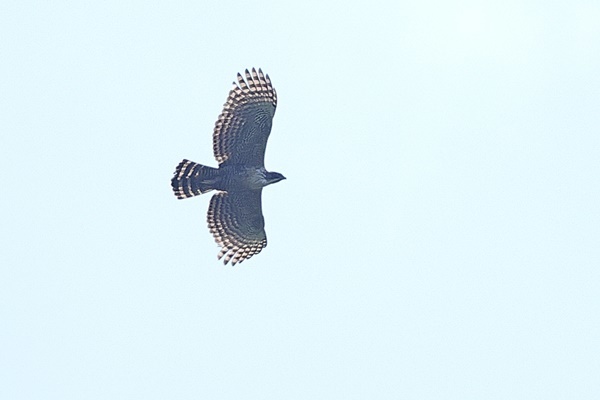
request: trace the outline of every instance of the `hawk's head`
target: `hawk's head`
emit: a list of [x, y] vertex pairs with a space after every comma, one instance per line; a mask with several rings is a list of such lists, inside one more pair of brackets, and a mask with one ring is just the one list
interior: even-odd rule
[[272, 184], [280, 181], [286, 179], [283, 175], [277, 172], [267, 172], [265, 177], [266, 179], [266, 185]]

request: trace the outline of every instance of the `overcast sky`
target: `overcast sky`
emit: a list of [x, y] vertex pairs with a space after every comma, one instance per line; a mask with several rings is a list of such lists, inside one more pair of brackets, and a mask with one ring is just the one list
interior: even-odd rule
[[[176, 1], [36, 2], [3, 0], [0, 5], [0, 243], [0, 399], [600, 399], [600, 22], [598, 1], [302, 1], [294, 2]], [[269, 247], [237, 267], [224, 266], [205, 223], [210, 194], [178, 201], [169, 187], [172, 173], [182, 157], [216, 167], [212, 152], [212, 130], [237, 72], [260, 66], [271, 78], [280, 98], [266, 155], [266, 167], [289, 178], [262, 191]]]

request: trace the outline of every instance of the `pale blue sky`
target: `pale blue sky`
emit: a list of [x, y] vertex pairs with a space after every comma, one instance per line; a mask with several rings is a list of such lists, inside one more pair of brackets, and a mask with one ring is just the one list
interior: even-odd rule
[[[133, 2], [33, 2], [4, 0], [0, 5], [0, 176], [4, 194], [0, 200], [0, 399], [588, 399], [600, 397], [600, 7], [597, 1], [473, 1]], [[204, 220], [210, 195], [177, 202], [168, 184], [175, 166], [183, 157], [212, 165], [211, 131], [237, 71], [258, 66], [271, 76], [280, 98], [266, 159], [267, 168], [284, 174], [289, 179], [264, 189], [263, 200], [269, 246], [259, 255], [234, 268], [222, 266]]]

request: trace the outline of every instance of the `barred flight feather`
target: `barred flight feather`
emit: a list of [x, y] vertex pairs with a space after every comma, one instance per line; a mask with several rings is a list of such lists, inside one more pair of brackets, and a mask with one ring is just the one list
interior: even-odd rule
[[[224, 257], [224, 265], [231, 261], [233, 265], [240, 263], [258, 253], [268, 244], [264, 230], [264, 222], [262, 218], [262, 211], [258, 216], [247, 212], [256, 209], [260, 210], [260, 191], [251, 191], [247, 193], [230, 193], [223, 192], [215, 194], [211, 200], [207, 216], [208, 227], [217, 244], [222, 248], [217, 257], [219, 259]], [[244, 201], [251, 200], [241, 205], [240, 200]]]
[[217, 169], [199, 164], [186, 159], [183, 159], [176, 168], [174, 175], [171, 181], [172, 188], [175, 195], [178, 199], [184, 199], [205, 193], [214, 189], [211, 185], [211, 183], [217, 175]]
[[[213, 134], [213, 148], [216, 159], [220, 165], [235, 156], [236, 150], [250, 142], [250, 137], [255, 137], [259, 140], [258, 144], [266, 143], [270, 130], [270, 122], [273, 117], [277, 103], [277, 94], [271, 83], [269, 76], [264, 74], [261, 69], [257, 71], [253, 68], [251, 72], [245, 69], [245, 78], [241, 74], [237, 73], [237, 82], [233, 82], [233, 86], [224, 105], [223, 110], [216, 123]], [[264, 147], [261, 153], [258, 148], [254, 156], [262, 162], [264, 158]], [[257, 115], [259, 119], [259, 129], [255, 129]], [[263, 121], [266, 117], [268, 121], [268, 125]], [[248, 149], [249, 152], [255, 149]]]

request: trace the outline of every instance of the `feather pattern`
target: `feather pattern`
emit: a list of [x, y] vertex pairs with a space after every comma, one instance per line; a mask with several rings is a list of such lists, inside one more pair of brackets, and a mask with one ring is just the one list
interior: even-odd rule
[[214, 155], [219, 164], [241, 164], [260, 167], [264, 166], [264, 157], [268, 138], [270, 134], [273, 119], [277, 103], [277, 97], [276, 92], [271, 83], [269, 76], [264, 74], [260, 68], [257, 72], [255, 68], [245, 71], [245, 78], [238, 72], [237, 79], [230, 91], [221, 113], [215, 125], [213, 136], [213, 147]]
[[218, 245], [222, 248], [218, 255], [218, 259], [225, 257], [224, 261], [226, 265], [230, 260], [233, 266], [257, 254], [267, 245], [267, 241], [261, 205], [261, 195], [262, 189], [256, 190], [225, 192], [221, 192], [214, 195], [211, 200], [207, 216], [208, 227]]

